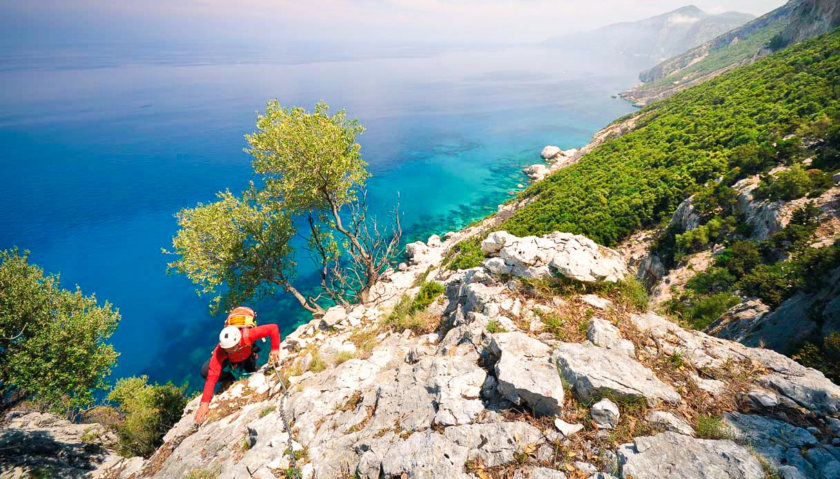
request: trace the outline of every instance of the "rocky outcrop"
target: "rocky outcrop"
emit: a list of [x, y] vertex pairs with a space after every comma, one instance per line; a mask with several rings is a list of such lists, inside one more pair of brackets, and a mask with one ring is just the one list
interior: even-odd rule
[[666, 432], [655, 436], [636, 438], [632, 444], [621, 446], [618, 451], [623, 477], [632, 477], [636, 479], [701, 479], [724, 478], [764, 479], [765, 475], [760, 462], [752, 455], [748, 449], [729, 440], [712, 440], [696, 439], [672, 432]]
[[621, 280], [628, 272], [626, 264], [619, 254], [613, 250], [602, 246], [583, 236], [557, 232], [540, 237], [531, 236], [519, 238], [503, 231], [490, 233], [481, 245], [482, 251], [491, 258], [485, 261], [485, 268], [496, 274], [509, 274], [529, 278], [549, 277], [558, 274], [581, 282], [595, 282], [600, 281], [615, 282]]
[[88, 476], [96, 478], [103, 477], [104, 471], [122, 460], [112, 449], [116, 442], [116, 436], [105, 427], [96, 423], [74, 423], [52, 414], [33, 411], [15, 410], [5, 415], [0, 433], [0, 478], [33, 477], [75, 478]]
[[[290, 464], [287, 442], [291, 438], [303, 478], [364, 477], [590, 477], [752, 477], [757, 460], [739, 441], [694, 439], [693, 421], [710, 410], [733, 413], [731, 424], [746, 424], [733, 414], [754, 415], [808, 430], [802, 421], [823, 427], [815, 440], [794, 446], [815, 471], [833, 471], [826, 454], [833, 454], [831, 421], [840, 416], [840, 389], [819, 373], [778, 354], [685, 330], [654, 314], [630, 315], [620, 296], [611, 296], [607, 305], [596, 298], [535, 296], [521, 287], [526, 279], [560, 274], [559, 262], [571, 265], [564, 274], [601, 283], [619, 277], [626, 267], [617, 254], [578, 236], [557, 233], [540, 238], [519, 238], [500, 232], [489, 234], [481, 248], [490, 256], [482, 266], [456, 272], [439, 266], [457, 235], [413, 245], [411, 262], [401, 271], [390, 271], [374, 289], [376, 303], [331, 310], [284, 339], [281, 370], [288, 375], [289, 393], [284, 401], [274, 370], [264, 368], [215, 397], [209, 420], [196, 430], [191, 423], [198, 399], [189, 402], [181, 421], [166, 435], [164, 446], [140, 466], [136, 477], [183, 477], [208, 471], [219, 477], [282, 477]], [[402, 295], [415, 295], [419, 279], [442, 283], [446, 291], [422, 313], [438, 322], [434, 333], [424, 334], [392, 329], [384, 320]], [[305, 358], [316, 350], [329, 359], [342, 350], [355, 357], [331, 360], [323, 371], [306, 367]], [[644, 437], [626, 436], [640, 420], [648, 431], [668, 431]], [[127, 460], [108, 469], [113, 476], [130, 477], [128, 464]], [[685, 364], [677, 372], [667, 358], [677, 354]], [[606, 439], [612, 433], [625, 438], [619, 448]], [[285, 431], [280, 408], [294, 426]], [[559, 445], [576, 455], [556, 454]], [[628, 407], [642, 403], [654, 409]]]
[[576, 392], [585, 402], [605, 393], [643, 399], [653, 406], [663, 401], [672, 404], [680, 402], [680, 396], [674, 389], [657, 378], [653, 372], [621, 351], [599, 347], [588, 343], [561, 343], [554, 353], [557, 364], [564, 378], [573, 385]]

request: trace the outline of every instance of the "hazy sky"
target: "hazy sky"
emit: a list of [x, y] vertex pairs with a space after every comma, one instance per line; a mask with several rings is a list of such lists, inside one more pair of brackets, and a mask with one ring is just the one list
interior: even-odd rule
[[641, 19], [691, 4], [711, 13], [735, 10], [760, 15], [783, 4], [783, 0], [545, 0], [175, 0], [0, 0], [0, 40], [5, 45], [28, 44], [50, 44], [65, 42], [183, 41], [242, 42], [254, 44], [284, 39], [342, 39], [385, 41], [421, 41], [528, 42], [575, 31], [591, 29], [611, 23]]

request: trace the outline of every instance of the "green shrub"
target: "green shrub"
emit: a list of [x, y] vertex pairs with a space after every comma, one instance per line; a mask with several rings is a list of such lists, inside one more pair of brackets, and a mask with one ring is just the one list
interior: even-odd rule
[[414, 300], [411, 308], [411, 312], [416, 311], [423, 310], [437, 298], [441, 294], [446, 290], [443, 285], [434, 281], [427, 281], [422, 284], [420, 290]]
[[106, 387], [105, 378], [109, 375], [118, 355], [107, 341], [115, 330], [120, 319], [119, 313], [107, 302], [100, 306], [94, 296], [85, 296], [77, 286], [72, 292], [61, 288], [57, 276], [47, 275], [36, 265], [28, 263], [28, 252], [22, 254], [16, 249], [0, 251], [0, 338], [5, 338], [0, 349], [0, 398], [6, 398], [14, 394], [35, 400], [39, 405], [70, 416], [92, 403], [94, 390]]
[[755, 243], [751, 241], [742, 241], [735, 241], [731, 246], [727, 248], [716, 257], [715, 262], [717, 266], [725, 268], [731, 278], [726, 281], [731, 285], [735, 278], [739, 278], [752, 270], [761, 263], [761, 255]]
[[715, 320], [719, 318], [722, 314], [741, 301], [738, 297], [728, 293], [718, 293], [697, 300], [693, 305], [685, 310], [683, 318], [694, 328], [700, 330], [704, 329]]
[[742, 294], [747, 297], [754, 296], [759, 298], [767, 305], [772, 308], [775, 308], [794, 293], [794, 284], [792, 279], [790, 264], [783, 263], [772, 265], [760, 265], [736, 283], [735, 288], [741, 290]]
[[710, 439], [731, 439], [731, 433], [723, 422], [722, 418], [718, 416], [705, 415], [701, 415], [697, 417], [696, 426], [696, 433], [699, 438]]
[[788, 201], [807, 196], [818, 196], [833, 185], [831, 175], [820, 170], [804, 170], [801, 165], [797, 164], [790, 168], [780, 172], [775, 176], [763, 176], [760, 184], [755, 193], [755, 197], [776, 201], [780, 200]]
[[474, 238], [459, 242], [453, 247], [454, 255], [449, 264], [447, 269], [456, 270], [467, 269], [479, 266], [483, 263], [484, 258], [484, 254], [481, 249], [480, 244], [480, 239]]
[[822, 372], [829, 378], [835, 382], [840, 382], [840, 333], [834, 331], [828, 336], [824, 338], [820, 345], [807, 341], [793, 354], [793, 358], [805, 366], [814, 368]]
[[490, 333], [505, 332], [507, 331], [495, 320], [489, 320], [486, 326], [486, 330]]
[[150, 456], [162, 442], [162, 437], [181, 417], [187, 401], [186, 386], [176, 387], [171, 382], [164, 385], [148, 384], [146, 376], [120, 379], [106, 399], [116, 403], [124, 415], [123, 422], [115, 427], [119, 439], [118, 448], [119, 453], [125, 456]]
[[413, 300], [409, 295], [403, 295], [400, 301], [389, 316], [386, 322], [399, 331], [410, 329], [418, 334], [427, 333], [434, 329], [435, 318], [430, 314], [425, 313], [425, 309], [445, 290], [444, 286], [434, 281], [427, 281], [422, 284], [419, 291]]
[[[518, 236], [544, 234], [558, 230], [586, 235], [602, 245], [611, 246], [638, 229], [655, 225], [670, 216], [681, 201], [710, 181], [727, 174], [736, 167], [760, 171], [779, 160], [792, 161], [800, 155], [798, 141], [781, 140], [786, 134], [824, 117], [837, 123], [840, 98], [836, 93], [836, 79], [840, 58], [840, 32], [834, 32], [791, 47], [648, 106], [638, 113], [634, 130], [605, 142], [586, 155], [576, 164], [560, 170], [522, 192], [521, 196], [535, 200], [516, 212], [499, 227]], [[814, 58], [812, 62], [797, 62], [803, 58]]]
[[723, 292], [730, 291], [737, 278], [726, 269], [717, 267], [712, 267], [705, 271], [698, 273], [686, 283], [686, 289], [690, 290], [698, 295], [705, 295]]

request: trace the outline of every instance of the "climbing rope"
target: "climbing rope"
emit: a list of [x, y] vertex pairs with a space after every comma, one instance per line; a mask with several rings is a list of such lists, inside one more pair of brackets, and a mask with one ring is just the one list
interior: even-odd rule
[[284, 406], [285, 400], [288, 394], [288, 391], [283, 381], [278, 372], [279, 365], [275, 363], [273, 371], [277, 382], [281, 385], [283, 392], [278, 409], [285, 428], [287, 432], [288, 447], [288, 451], [291, 466], [295, 479], [300, 479], [300, 474], [297, 467], [293, 446], [292, 433], [289, 422], [285, 413]]

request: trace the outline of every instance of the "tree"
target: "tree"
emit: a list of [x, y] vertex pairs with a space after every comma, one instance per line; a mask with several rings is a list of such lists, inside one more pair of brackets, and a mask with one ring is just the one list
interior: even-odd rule
[[84, 296], [78, 286], [75, 291], [61, 289], [58, 276], [45, 276], [39, 267], [28, 263], [28, 251], [22, 255], [16, 249], [0, 251], [0, 397], [33, 398], [45, 407], [72, 415], [80, 409], [92, 403], [94, 390], [105, 387], [105, 378], [109, 375], [118, 355], [107, 341], [116, 329], [120, 316], [108, 302], [99, 307], [94, 296]]
[[[371, 289], [397, 251], [401, 232], [398, 213], [391, 228], [381, 230], [375, 219], [368, 218], [364, 184], [369, 175], [355, 137], [364, 131], [357, 120], [348, 119], [344, 110], [331, 115], [326, 104], [318, 102], [313, 113], [300, 108], [282, 108], [276, 100], [270, 101], [264, 114], [258, 116], [255, 133], [246, 136], [257, 181], [239, 198], [228, 192], [220, 193], [218, 202], [183, 210], [177, 214], [180, 229], [173, 239], [174, 253], [181, 257], [169, 265], [171, 270], [185, 274], [198, 285], [200, 293], [215, 293], [214, 307], [224, 307], [281, 290], [292, 294], [303, 308], [315, 314], [324, 311], [324, 293], [333, 303], [346, 304], [351, 300], [369, 301]], [[298, 232], [296, 224], [305, 223], [306, 248], [319, 266], [321, 290], [317, 296], [306, 295], [293, 284], [296, 265], [291, 240]]]
[[170, 382], [164, 385], [148, 384], [146, 376], [120, 379], [106, 399], [117, 403], [125, 417], [115, 427], [119, 440], [119, 453], [127, 457], [139, 455], [147, 457], [152, 454], [161, 443], [164, 435], [181, 417], [187, 401], [186, 386], [176, 387]]

